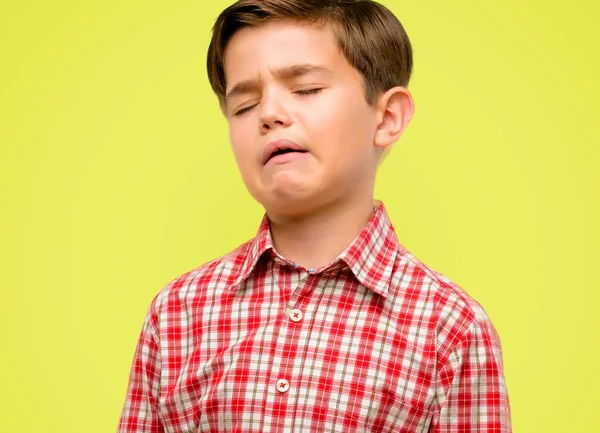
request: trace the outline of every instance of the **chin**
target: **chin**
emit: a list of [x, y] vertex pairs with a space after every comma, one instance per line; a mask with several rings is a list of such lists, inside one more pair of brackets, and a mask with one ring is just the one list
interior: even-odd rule
[[299, 195], [288, 193], [280, 193], [271, 194], [267, 197], [256, 198], [259, 203], [263, 206], [268, 213], [276, 214], [282, 216], [298, 216], [310, 212], [315, 207], [316, 197], [309, 195]]
[[306, 200], [312, 198], [317, 191], [316, 185], [318, 185], [315, 179], [307, 179], [306, 176], [300, 176], [295, 173], [279, 173], [266, 184], [263, 185], [263, 191], [259, 194], [267, 200], [272, 201], [289, 201], [294, 202], [300, 200]]

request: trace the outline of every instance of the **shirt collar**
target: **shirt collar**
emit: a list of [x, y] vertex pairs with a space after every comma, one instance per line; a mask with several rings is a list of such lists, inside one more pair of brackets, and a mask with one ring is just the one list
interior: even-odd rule
[[[320, 269], [324, 269], [342, 261], [348, 266], [360, 283], [386, 298], [396, 257], [401, 248], [383, 202], [377, 201], [374, 208], [375, 212], [352, 243], [337, 258], [332, 264]], [[236, 289], [251, 273], [260, 258], [267, 250], [274, 250], [268, 217], [265, 212], [261, 222], [256, 236], [246, 244], [246, 248], [237, 259], [242, 265], [240, 270], [230, 289]]]
[[395, 261], [399, 251], [401, 249], [395, 231], [382, 201], [378, 201], [375, 212], [359, 234], [347, 249], [337, 256], [348, 265], [357, 279], [364, 285], [377, 293], [386, 297], [387, 295]]
[[270, 231], [270, 226], [267, 214], [265, 213], [259, 226], [257, 234], [252, 240], [246, 243], [246, 247], [239, 256], [235, 257], [236, 262], [241, 262], [241, 268], [230, 289], [235, 290], [250, 274], [255, 267], [259, 259], [266, 251], [274, 248]]

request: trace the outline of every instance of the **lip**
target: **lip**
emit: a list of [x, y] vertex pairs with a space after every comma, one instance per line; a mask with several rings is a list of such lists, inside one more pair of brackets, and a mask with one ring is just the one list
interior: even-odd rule
[[291, 162], [298, 161], [308, 158], [308, 153], [306, 152], [301, 153], [297, 152], [287, 152], [289, 153], [279, 154], [270, 158], [268, 162], [263, 167], [268, 168], [274, 166]]
[[272, 154], [279, 149], [283, 148], [287, 148], [296, 150], [307, 151], [303, 147], [292, 141], [285, 139], [278, 139], [267, 144], [263, 152], [263, 165], [265, 165], [269, 160]]

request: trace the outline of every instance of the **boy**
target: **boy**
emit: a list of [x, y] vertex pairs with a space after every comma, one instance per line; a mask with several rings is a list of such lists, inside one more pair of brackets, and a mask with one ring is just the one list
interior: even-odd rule
[[378, 3], [366, 0], [241, 0], [223, 11], [216, 21], [208, 53], [208, 75], [228, 123], [233, 152], [248, 192], [266, 209], [256, 237], [230, 253], [174, 279], [151, 302], [138, 343], [118, 432], [511, 432], [509, 403], [504, 379], [500, 340], [484, 309], [457, 285], [425, 266], [400, 245], [382, 202], [374, 201], [374, 182], [378, 163], [410, 122], [414, 105], [407, 87], [412, 67], [411, 44], [397, 17]]

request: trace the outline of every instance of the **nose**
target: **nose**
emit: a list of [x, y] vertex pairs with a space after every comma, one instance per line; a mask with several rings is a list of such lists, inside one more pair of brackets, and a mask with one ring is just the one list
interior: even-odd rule
[[261, 133], [266, 133], [276, 127], [285, 127], [291, 125], [291, 118], [285, 104], [285, 96], [276, 91], [272, 90], [264, 93], [262, 99], [258, 106], [260, 110], [259, 117], [259, 122]]

